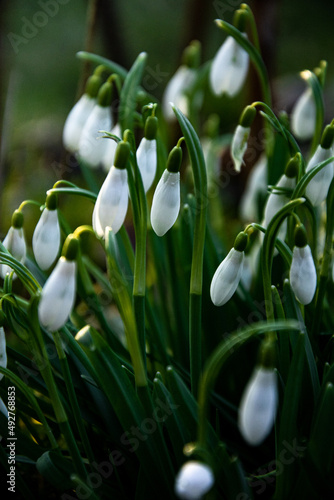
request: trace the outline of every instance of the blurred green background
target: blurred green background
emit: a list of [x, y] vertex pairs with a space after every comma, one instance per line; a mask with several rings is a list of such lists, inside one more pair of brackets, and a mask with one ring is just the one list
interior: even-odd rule
[[[43, 202], [45, 190], [65, 173], [74, 181], [77, 172], [64, 164], [65, 153], [62, 148], [61, 135], [63, 123], [80, 90], [78, 84], [83, 65], [75, 56], [77, 51], [87, 49], [108, 57], [129, 68], [140, 51], [149, 53], [147, 80], [152, 86], [151, 92], [160, 98], [168, 80], [179, 65], [182, 49], [195, 37], [203, 43], [203, 61], [211, 59], [224, 39], [223, 33], [214, 26], [213, 19], [222, 17], [230, 22], [234, 11], [241, 2], [234, 0], [221, 1], [189, 0], [38, 0], [1, 0], [1, 62], [0, 91], [1, 104], [0, 239], [4, 236], [10, 223], [11, 214], [24, 198], [31, 197]], [[297, 77], [300, 70], [315, 67], [321, 58], [329, 62], [326, 86], [326, 119], [331, 121], [334, 108], [333, 80], [334, 76], [334, 56], [332, 32], [334, 13], [334, 3], [328, 0], [318, 2], [302, 0], [253, 0], [250, 4], [257, 19], [263, 51], [273, 85], [276, 109], [291, 109], [292, 104], [303, 88], [303, 82]], [[86, 36], [89, 18], [96, 18], [90, 29], [91, 36]], [[234, 102], [237, 108], [243, 104], [238, 99]], [[71, 201], [73, 213], [79, 208]], [[228, 116], [226, 128], [230, 127]], [[236, 110], [237, 117], [241, 108]]]

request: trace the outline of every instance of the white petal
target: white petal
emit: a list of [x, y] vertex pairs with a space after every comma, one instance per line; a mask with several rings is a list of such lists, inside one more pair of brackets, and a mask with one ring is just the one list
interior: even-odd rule
[[113, 166], [110, 170], [99, 192], [93, 213], [93, 227], [95, 231], [100, 237], [104, 237], [105, 229], [107, 226], [111, 227], [114, 233], [116, 234], [124, 222], [128, 206], [128, 194], [127, 173], [126, 169], [119, 169]]
[[235, 292], [239, 284], [241, 278], [243, 267], [244, 253], [232, 248], [228, 254], [218, 267], [212, 279], [210, 290], [211, 301], [217, 306], [220, 306], [226, 303], [232, 296]]
[[[306, 195], [314, 206], [318, 206], [326, 199], [329, 187], [332, 180], [334, 171], [333, 166], [333, 162], [331, 162], [314, 176], [308, 184], [305, 193]], [[330, 158], [333, 154], [332, 149], [324, 149], [319, 145], [313, 156], [310, 160], [305, 171], [308, 172], [314, 168], [317, 164], [322, 162]]]
[[162, 106], [163, 112], [167, 120], [175, 120], [176, 118], [170, 103], [173, 102], [174, 106], [180, 109], [186, 115], [188, 111], [188, 102], [185, 93], [193, 83], [196, 75], [195, 70], [183, 65], [181, 65], [167, 84], [162, 101]]
[[236, 129], [232, 140], [231, 149], [231, 154], [234, 164], [235, 170], [240, 173], [241, 167], [244, 163], [243, 158], [245, 152], [247, 148], [247, 142], [249, 137], [250, 131], [250, 127], [245, 127], [238, 125]]
[[[3, 327], [0, 327], [0, 365], [2, 368], [6, 368], [7, 366], [7, 361], [6, 344], [6, 340], [5, 333]], [[0, 373], [0, 380], [3, 378], [4, 374]]]
[[54, 262], [58, 256], [61, 240], [61, 235], [57, 210], [50, 210], [45, 208], [42, 213], [34, 231], [32, 242], [32, 246], [35, 258], [37, 263], [42, 270], [48, 269]]
[[153, 183], [155, 177], [157, 166], [157, 151], [156, 140], [149, 140], [144, 137], [141, 141], [139, 145], [136, 153], [138, 166], [142, 177], [145, 193], [147, 192]]
[[[276, 214], [290, 199], [286, 194], [282, 193], [280, 194], [270, 193], [265, 207], [264, 214], [264, 220], [263, 224], [265, 228], [267, 228], [272, 219]], [[295, 178], [290, 178], [283, 174], [276, 186], [279, 187], [293, 189], [295, 186], [296, 182]], [[285, 218], [283, 222], [280, 226], [277, 237], [283, 240], [285, 239], [287, 227], [287, 222]]]
[[76, 294], [76, 262], [66, 260], [65, 257], [61, 257], [56, 266], [47, 280], [43, 288], [38, 308], [38, 313], [40, 322], [48, 331], [55, 331], [64, 326], [73, 308]]
[[66, 120], [63, 131], [63, 144], [67, 150], [73, 153], [77, 151], [79, 147], [79, 142], [82, 131], [85, 124], [88, 118], [96, 103], [96, 98], [91, 98], [88, 94], [83, 94], [82, 96], [74, 106], [70, 112]]
[[262, 155], [253, 167], [248, 177], [245, 189], [240, 202], [240, 215], [243, 221], [253, 221], [257, 222], [259, 217], [258, 208], [258, 200], [260, 195], [266, 193], [267, 185], [267, 159], [265, 155]]
[[179, 172], [175, 173], [169, 172], [166, 168], [157, 186], [152, 200], [151, 219], [152, 228], [158, 236], [163, 236], [174, 224], [178, 216], [180, 208], [180, 176]]
[[316, 291], [317, 281], [317, 276], [311, 250], [308, 244], [305, 247], [301, 248], [295, 246], [293, 250], [293, 256], [290, 271], [290, 281], [292, 289], [298, 301], [305, 305], [309, 304], [312, 300]]
[[292, 130], [296, 137], [303, 140], [307, 140], [312, 138], [314, 134], [315, 130], [316, 120], [316, 108], [312, 90], [308, 87], [302, 94], [296, 102], [291, 114], [291, 126]]
[[229, 36], [222, 45], [213, 59], [210, 72], [210, 84], [215, 95], [220, 95], [225, 93], [231, 97], [235, 96], [241, 89], [245, 81], [247, 75], [249, 63], [249, 57], [247, 53], [233, 38]]
[[257, 446], [268, 436], [273, 426], [276, 414], [278, 398], [277, 387], [277, 378], [276, 373], [272, 370], [261, 367], [257, 367], [254, 372], [245, 389], [242, 397], [239, 409], [238, 421], [239, 429], [244, 438], [250, 445]]
[[82, 131], [79, 143], [79, 157], [92, 167], [96, 167], [101, 164], [107, 148], [109, 139], [102, 138], [101, 130], [110, 131], [112, 127], [112, 121], [111, 112], [109, 107], [103, 107], [97, 104], [96, 103]]
[[184, 464], [177, 475], [175, 482], [175, 493], [179, 498], [187, 500], [199, 500], [211, 489], [214, 483], [214, 477], [212, 469], [204, 463], [197, 461], [189, 461]]
[[[102, 160], [102, 165], [105, 171], [108, 172], [113, 165], [114, 163], [115, 152], [117, 147], [117, 143], [115, 140], [111, 139], [107, 139], [108, 145], [107, 143], [105, 153]], [[113, 128], [111, 131], [112, 134], [120, 138], [121, 138], [121, 129], [119, 123], [117, 123]]]
[[[26, 258], [26, 244], [24, 235], [23, 228], [19, 228], [10, 227], [10, 228], [3, 242], [4, 247], [10, 252], [12, 256], [18, 260], [19, 262], [24, 263]], [[0, 264], [0, 276], [4, 279], [8, 273], [12, 273], [12, 269], [8, 266], [4, 264]], [[16, 279], [16, 274], [14, 274], [12, 279]]]

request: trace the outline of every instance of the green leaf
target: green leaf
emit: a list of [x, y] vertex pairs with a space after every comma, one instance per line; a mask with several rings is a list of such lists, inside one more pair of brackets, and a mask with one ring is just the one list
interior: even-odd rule
[[122, 134], [127, 129], [133, 130], [134, 114], [136, 108], [138, 88], [142, 77], [147, 58], [147, 54], [143, 52], [138, 55], [136, 60], [126, 76], [120, 97], [119, 116], [119, 121], [121, 126]]

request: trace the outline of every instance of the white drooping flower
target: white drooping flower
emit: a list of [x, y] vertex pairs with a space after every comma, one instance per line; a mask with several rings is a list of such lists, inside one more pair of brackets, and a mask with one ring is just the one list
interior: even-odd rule
[[[115, 153], [117, 148], [117, 142], [111, 138], [110, 139], [106, 139], [107, 143], [105, 153], [102, 159], [102, 163], [103, 169], [108, 173], [110, 169], [114, 164]], [[121, 128], [119, 123], [118, 123], [112, 128], [111, 133], [112, 134], [119, 138], [121, 137]]]
[[304, 226], [298, 225], [295, 230], [295, 245], [293, 249], [293, 255], [290, 270], [290, 281], [291, 287], [297, 299], [301, 304], [306, 305], [312, 301], [316, 290], [317, 282], [317, 274], [311, 250], [307, 242], [306, 232]]
[[109, 139], [102, 138], [101, 130], [109, 131], [112, 127], [112, 121], [111, 112], [109, 107], [96, 104], [88, 118], [82, 132], [79, 143], [79, 149], [78, 153], [80, 158], [92, 167], [96, 167], [101, 164], [107, 149]]
[[[13, 257], [23, 264], [26, 258], [26, 243], [23, 228], [23, 214], [17, 210], [14, 212], [12, 220], [12, 225], [3, 241], [3, 245]], [[4, 280], [8, 273], [11, 273], [12, 271], [11, 267], [5, 264], [0, 264], [0, 275]], [[17, 278], [15, 272], [13, 275], [13, 279]]]
[[[6, 339], [4, 329], [1, 325], [0, 327], [0, 365], [2, 368], [6, 368], [7, 366], [7, 362], [6, 343]], [[0, 375], [0, 381], [4, 376], [1, 372]]]
[[292, 131], [297, 138], [303, 140], [308, 140], [312, 138], [314, 134], [316, 125], [316, 107], [314, 97], [311, 88], [307, 88], [301, 95], [294, 105], [291, 115], [291, 127]]
[[175, 480], [175, 493], [180, 499], [189, 500], [200, 500], [212, 487], [214, 483], [214, 475], [212, 469], [206, 464], [202, 462], [193, 460], [185, 463], [181, 468]]
[[[307, 185], [305, 193], [307, 197], [311, 202], [314, 206], [318, 206], [326, 199], [329, 187], [333, 177], [334, 170], [333, 166], [333, 162], [330, 162], [313, 177]], [[317, 164], [322, 162], [330, 158], [333, 154], [331, 147], [325, 148], [319, 145], [316, 150], [314, 154], [310, 160], [306, 168], [306, 173], [310, 172]]]
[[267, 158], [263, 153], [253, 167], [248, 177], [245, 189], [240, 201], [240, 216], [243, 221], [258, 221], [259, 215], [258, 207], [259, 197], [266, 194], [267, 186]]
[[178, 216], [180, 209], [180, 172], [171, 172], [165, 169], [162, 176], [159, 181], [154, 193], [151, 210], [151, 224], [153, 229], [158, 236], [163, 236], [174, 224]]
[[217, 306], [221, 306], [228, 302], [235, 292], [240, 282], [243, 270], [244, 257], [244, 251], [247, 245], [248, 237], [246, 233], [240, 232], [236, 239], [233, 247], [225, 258], [218, 267], [212, 279], [210, 289], [210, 294], [212, 302]]
[[47, 280], [43, 288], [38, 308], [38, 314], [41, 325], [51, 332], [55, 331], [64, 326], [72, 311], [75, 302], [76, 290], [76, 262], [73, 260], [69, 260], [62, 256], [58, 261], [54, 269]]
[[216, 54], [212, 62], [210, 72], [210, 83], [213, 93], [218, 96], [226, 93], [230, 97], [234, 97], [241, 89], [244, 84], [247, 75], [249, 64], [249, 57], [246, 51], [237, 43], [235, 39], [230, 36], [228, 36]]
[[188, 101], [187, 92], [194, 82], [196, 75], [196, 70], [185, 65], [181, 65], [169, 81], [166, 87], [162, 100], [162, 107], [164, 115], [167, 120], [176, 120], [175, 115], [170, 104], [172, 102], [176, 108], [179, 108], [183, 114], [188, 115]]
[[106, 227], [110, 227], [115, 235], [119, 230], [124, 222], [128, 206], [128, 175], [125, 167], [129, 157], [130, 149], [128, 142], [121, 141], [118, 145], [115, 155], [115, 161], [108, 174], [99, 192], [93, 212], [92, 223], [94, 231], [101, 237], [104, 237]]
[[45, 207], [37, 224], [33, 234], [32, 242], [32, 246], [35, 258], [38, 265], [42, 270], [48, 269], [55, 261], [58, 255], [61, 241], [61, 234], [57, 209], [50, 209]]
[[85, 93], [81, 97], [74, 106], [70, 112], [65, 122], [63, 133], [63, 143], [65, 148], [72, 153], [76, 153], [79, 148], [79, 143], [82, 131], [96, 103], [96, 98], [91, 97]]
[[242, 125], [238, 125], [233, 136], [231, 147], [231, 154], [235, 169], [237, 172], [241, 172], [241, 165], [244, 165], [243, 157], [247, 148], [247, 144], [250, 132], [250, 127], [243, 127]]
[[243, 393], [239, 409], [238, 420], [239, 429], [242, 435], [249, 445], [258, 446], [270, 433], [274, 423], [275, 419], [278, 401], [277, 376], [274, 369], [257, 366]]
[[146, 193], [153, 183], [156, 174], [157, 164], [157, 146], [156, 139], [150, 140], [145, 137], [143, 137], [138, 147], [136, 154], [137, 158], [137, 162], [142, 178], [144, 189]]

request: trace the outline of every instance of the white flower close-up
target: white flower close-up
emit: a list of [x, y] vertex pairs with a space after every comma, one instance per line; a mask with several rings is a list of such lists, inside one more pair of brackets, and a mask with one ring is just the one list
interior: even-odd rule
[[[3, 245], [13, 257], [23, 264], [26, 258], [26, 243], [24, 235], [23, 227], [18, 228], [11, 226], [4, 240], [3, 241]], [[0, 264], [0, 276], [4, 279], [8, 273], [11, 273], [12, 271], [11, 267], [5, 264]], [[16, 279], [16, 274], [14, 272], [13, 279]]]
[[143, 137], [138, 147], [136, 154], [137, 158], [137, 162], [142, 178], [144, 189], [146, 193], [153, 183], [156, 174], [157, 164], [157, 144], [155, 139], [151, 140]]
[[317, 274], [311, 250], [308, 244], [303, 247], [294, 246], [290, 273], [290, 281], [291, 287], [297, 299], [301, 304], [306, 305], [312, 301], [316, 290], [317, 282]]
[[178, 216], [180, 209], [180, 172], [170, 172], [166, 169], [165, 169], [162, 176], [159, 181], [154, 193], [151, 211], [151, 224], [153, 229], [158, 236], [163, 236], [174, 224]]
[[32, 241], [32, 246], [35, 258], [38, 265], [42, 270], [48, 269], [55, 261], [58, 255], [61, 241], [61, 234], [57, 210], [50, 210], [47, 208], [44, 209], [34, 231]]
[[182, 64], [169, 81], [166, 87], [162, 100], [162, 107], [164, 115], [167, 120], [176, 120], [175, 115], [170, 104], [172, 101], [177, 109], [178, 107], [186, 116], [188, 113], [188, 99], [186, 93], [189, 88], [194, 82], [196, 73], [194, 69]]
[[177, 475], [175, 482], [175, 492], [178, 498], [186, 500], [200, 500], [212, 487], [214, 483], [214, 475], [212, 469], [205, 463], [193, 460], [185, 463], [181, 468]]
[[294, 105], [291, 115], [291, 127], [292, 131], [297, 138], [303, 140], [308, 140], [312, 138], [315, 132], [316, 122], [316, 109], [314, 97], [311, 88], [307, 88], [301, 95]]
[[[333, 177], [334, 170], [333, 166], [333, 162], [330, 162], [323, 168], [311, 179], [306, 188], [305, 194], [314, 206], [318, 206], [326, 199], [329, 187]], [[326, 149], [319, 145], [314, 154], [310, 160], [306, 168], [306, 173], [310, 172], [316, 165], [328, 159], [332, 156], [334, 156], [331, 148]]]
[[211, 281], [210, 292], [211, 299], [214, 305], [221, 306], [228, 302], [235, 292], [239, 284], [243, 270], [244, 252], [232, 248], [228, 254], [218, 267]]
[[275, 420], [278, 401], [277, 376], [275, 370], [262, 367], [256, 367], [243, 393], [239, 407], [238, 422], [239, 429], [242, 435], [248, 444], [255, 446], [261, 444], [271, 431]]
[[92, 167], [98, 167], [102, 162], [106, 152], [110, 139], [103, 138], [102, 130], [109, 132], [112, 129], [113, 125], [110, 107], [96, 104], [88, 118], [82, 132], [79, 143], [79, 149], [78, 153], [80, 158]]
[[76, 290], [76, 270], [77, 266], [75, 261], [68, 260], [62, 256], [58, 261], [54, 269], [47, 280], [43, 288], [38, 308], [38, 314], [41, 325], [45, 327], [49, 331], [55, 331], [64, 326], [72, 311], [75, 302]]
[[63, 143], [65, 148], [72, 153], [76, 153], [79, 148], [79, 143], [82, 131], [96, 103], [96, 99], [91, 97], [87, 94], [83, 94], [71, 110], [69, 114], [66, 119], [63, 131]]
[[235, 169], [235, 170], [240, 173], [241, 167], [244, 163], [243, 157], [247, 148], [247, 142], [249, 137], [250, 131], [250, 127], [243, 127], [242, 125], [238, 125], [233, 136], [231, 147], [231, 154]]

